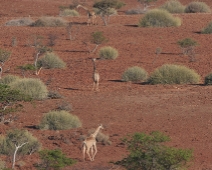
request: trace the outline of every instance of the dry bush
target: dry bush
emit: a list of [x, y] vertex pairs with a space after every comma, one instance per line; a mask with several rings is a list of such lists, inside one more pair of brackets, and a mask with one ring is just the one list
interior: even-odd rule
[[7, 75], [1, 78], [3, 79], [0, 79], [0, 83], [8, 85], [11, 83], [12, 83], [20, 79], [20, 77], [13, 75]]
[[163, 5], [159, 8], [162, 9], [166, 10], [171, 13], [184, 13], [185, 9], [185, 5], [184, 7], [178, 0], [170, 0], [168, 1]]
[[41, 129], [48, 130], [46, 129], [53, 130], [60, 130], [76, 128], [81, 127], [81, 122], [77, 116], [73, 115], [68, 112], [64, 110], [60, 111], [51, 111], [45, 114], [42, 119], [40, 123], [39, 128]]
[[147, 79], [148, 74], [143, 68], [136, 66], [132, 66], [134, 67], [131, 67], [124, 71], [124, 72], [121, 79], [123, 80], [121, 81], [124, 81], [129, 82], [127, 81], [135, 82], [139, 82], [143, 81]]
[[59, 27], [66, 26], [66, 21], [63, 19], [59, 17], [42, 17], [40, 18], [33, 23], [32, 26], [37, 27]]
[[21, 79], [17, 79], [19, 80], [12, 82], [14, 83], [10, 83], [10, 87], [13, 89], [18, 90], [23, 93], [23, 94], [28, 95], [34, 99], [40, 100], [45, 99], [46, 99], [48, 95], [48, 91], [46, 86], [45, 85], [40, 79], [28, 78], [25, 78]]
[[142, 14], [146, 13], [146, 10], [143, 9], [139, 7], [131, 9], [130, 9], [125, 12], [125, 14], [130, 15]]
[[33, 24], [31, 23], [35, 22], [29, 18], [21, 18], [19, 19], [11, 20], [5, 23], [6, 26], [29, 26]]
[[108, 46], [104, 47], [102, 47], [99, 51], [99, 57], [102, 59], [116, 59], [118, 56], [118, 52], [115, 48]]
[[63, 9], [65, 10], [61, 11], [60, 16], [79, 16], [79, 14], [76, 10], [70, 9]]
[[45, 54], [44, 57], [40, 58], [37, 63], [37, 65], [39, 68], [42, 67], [46, 69], [59, 68], [65, 68], [66, 64], [66, 63], [55, 54], [53, 52], [49, 53], [49, 52]]
[[211, 11], [209, 6], [204, 2], [192, 2], [188, 4], [185, 9], [185, 13], [210, 13]]
[[197, 72], [184, 66], [178, 65], [166, 64], [158, 68], [150, 75], [149, 82], [151, 84], [188, 84], [199, 83], [200, 79], [200, 75], [196, 73]]
[[146, 13], [144, 17], [140, 20], [138, 25], [141, 27], [169, 27], [173, 26], [176, 27], [181, 25], [181, 19], [177, 17], [172, 16], [168, 11], [159, 9], [153, 9]]

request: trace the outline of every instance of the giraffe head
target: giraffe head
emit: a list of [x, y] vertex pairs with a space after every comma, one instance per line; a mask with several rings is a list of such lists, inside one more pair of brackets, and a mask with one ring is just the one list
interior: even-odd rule
[[92, 58], [92, 59], [95, 63], [96, 59], [96, 58]]
[[104, 129], [103, 125], [101, 123], [99, 126], [100, 129]]

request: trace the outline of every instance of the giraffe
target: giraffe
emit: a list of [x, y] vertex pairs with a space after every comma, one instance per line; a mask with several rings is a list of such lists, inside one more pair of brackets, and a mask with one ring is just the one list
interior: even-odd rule
[[94, 161], [94, 159], [97, 153], [96, 138], [96, 137], [98, 134], [100, 130], [100, 129], [104, 129], [102, 125], [101, 125], [95, 130], [96, 131], [89, 136], [89, 137], [84, 140], [82, 145], [83, 151], [83, 161], [85, 161], [85, 152], [86, 152], [90, 160], [90, 161]]
[[87, 25], [93, 24], [94, 25], [98, 24], [96, 22], [96, 15], [94, 10], [93, 9], [89, 9], [81, 5], [77, 5], [76, 9], [77, 8], [79, 8], [80, 7], [84, 9], [85, 10], [86, 10], [88, 17]]
[[99, 90], [99, 84], [100, 76], [96, 68], [96, 64], [95, 61], [96, 63], [96, 58], [92, 58], [93, 64], [93, 89], [92, 90], [100, 91]]

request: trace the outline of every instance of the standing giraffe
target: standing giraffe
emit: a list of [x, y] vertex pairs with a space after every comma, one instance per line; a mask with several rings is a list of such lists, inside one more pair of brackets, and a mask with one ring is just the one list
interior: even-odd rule
[[83, 161], [85, 161], [85, 152], [86, 152], [90, 160], [90, 161], [94, 161], [95, 156], [97, 153], [96, 138], [96, 137], [98, 134], [100, 130], [100, 129], [104, 129], [102, 125], [101, 125], [95, 130], [96, 131], [89, 136], [89, 137], [84, 140], [82, 145], [83, 151]]
[[96, 68], [96, 58], [92, 58], [93, 64], [93, 90], [99, 91], [99, 84], [100, 76]]
[[78, 5], [77, 8], [81, 7], [82, 8], [85, 10], [86, 10], [88, 17], [87, 25], [93, 24], [93, 25], [97, 24], [96, 19], [96, 15], [94, 10], [93, 9], [89, 9], [81, 5]]

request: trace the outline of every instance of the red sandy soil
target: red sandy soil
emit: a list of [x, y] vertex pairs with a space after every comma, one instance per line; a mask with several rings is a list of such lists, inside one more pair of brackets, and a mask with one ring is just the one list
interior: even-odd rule
[[[48, 33], [57, 35], [56, 45], [52, 49], [68, 64], [66, 69], [43, 70], [38, 77], [45, 82], [49, 81], [48, 89], [57, 91], [65, 97], [61, 99], [50, 99], [42, 101], [37, 101], [33, 104], [25, 102], [23, 111], [17, 113], [20, 119], [8, 125], [0, 125], [2, 136], [11, 128], [25, 128], [38, 138], [44, 148], [53, 149], [59, 148], [69, 157], [78, 160], [76, 165], [63, 169], [82, 170], [106, 170], [117, 168], [108, 162], [121, 160], [127, 155], [127, 151], [120, 139], [127, 135], [136, 132], [149, 132], [156, 130], [163, 132], [171, 138], [170, 146], [193, 149], [194, 157], [188, 170], [212, 170], [212, 164], [212, 136], [211, 132], [212, 126], [212, 87], [202, 85], [205, 76], [212, 71], [211, 53], [212, 35], [203, 35], [198, 33], [212, 20], [212, 14], [183, 14], [175, 15], [182, 19], [182, 26], [175, 28], [137, 28], [138, 21], [143, 15], [124, 15], [126, 10], [137, 7], [138, 3], [136, 0], [125, 0], [126, 6], [119, 10], [119, 15], [112, 17], [108, 26], [104, 26], [100, 18], [98, 26], [89, 26], [85, 24], [87, 17], [83, 15], [79, 17], [64, 17], [68, 21], [78, 22], [80, 27], [79, 33], [74, 41], [69, 41], [65, 27], [54, 28], [12, 27], [5, 26], [6, 22], [13, 19], [30, 16], [34, 20], [42, 16], [58, 16], [60, 5], [70, 5], [71, 1], [65, 0], [0, 0], [1, 7], [0, 12], [0, 48], [12, 51], [12, 55], [9, 61], [5, 63], [5, 70], [10, 67], [9, 72], [2, 75], [13, 74], [22, 76], [21, 72], [15, 67], [29, 63], [33, 63], [34, 48], [25, 45], [32, 35], [40, 35], [44, 37], [44, 41], [48, 43]], [[201, 83], [193, 85], [150, 85], [125, 83], [120, 81], [122, 73], [130, 66], [142, 66], [149, 74], [157, 68], [166, 63], [185, 65], [197, 71], [202, 77]], [[42, 131], [32, 127], [38, 125], [44, 113], [54, 109], [65, 101], [73, 106], [73, 114], [77, 115], [82, 122], [82, 127], [78, 129], [55, 131]], [[98, 51], [91, 55], [83, 41], [89, 42], [91, 32], [102, 31], [109, 41], [101, 46], [109, 45], [119, 50], [119, 57], [115, 60], [97, 60], [97, 68], [101, 75], [100, 92], [92, 92], [92, 66], [91, 57], [98, 57]], [[106, 145], [97, 144], [98, 152], [94, 163], [87, 160], [82, 163], [81, 143], [79, 139], [80, 135], [86, 135], [89, 130], [96, 127], [102, 123], [105, 127], [103, 133], [109, 135], [113, 145]], [[187, 37], [195, 39], [199, 44], [196, 48], [196, 62], [190, 62], [188, 57], [182, 56], [181, 51], [176, 42]], [[38, 153], [22, 158], [25, 164], [19, 167], [17, 162], [16, 169], [29, 170], [34, 169], [32, 164], [39, 161]], [[154, 63], [156, 47], [162, 48], [162, 52]], [[17, 37], [18, 45], [14, 47], [11, 45], [12, 37]], [[163, 4], [166, 0], [158, 0], [155, 7]], [[192, 0], [180, 0], [185, 6]], [[204, 0], [208, 5], [212, 6], [212, 0]], [[35, 77], [37, 76], [27, 73], [26, 77]], [[90, 44], [91, 49], [95, 46]]]

